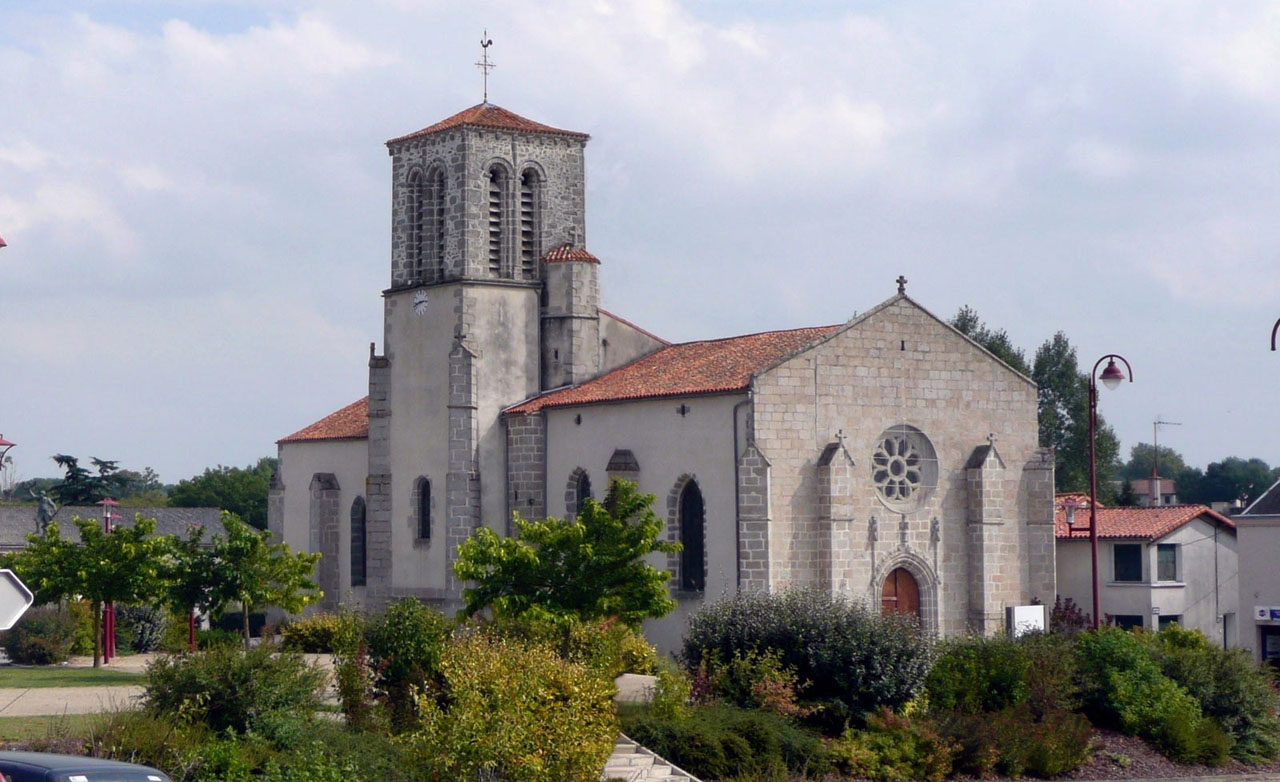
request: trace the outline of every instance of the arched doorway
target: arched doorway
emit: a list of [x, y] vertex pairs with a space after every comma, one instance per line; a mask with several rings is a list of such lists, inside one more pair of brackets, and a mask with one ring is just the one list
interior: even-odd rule
[[919, 584], [913, 576], [907, 569], [899, 567], [889, 573], [883, 585], [881, 598], [883, 614], [901, 613], [921, 617]]

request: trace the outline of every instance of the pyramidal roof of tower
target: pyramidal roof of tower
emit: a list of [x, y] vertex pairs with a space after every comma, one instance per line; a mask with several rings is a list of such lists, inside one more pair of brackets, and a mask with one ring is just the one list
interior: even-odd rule
[[473, 127], [496, 130], [503, 130], [560, 135], [584, 139], [589, 138], [589, 134], [556, 128], [525, 118], [499, 106], [485, 102], [471, 107], [436, 123], [413, 133], [389, 140], [388, 145], [461, 127]]

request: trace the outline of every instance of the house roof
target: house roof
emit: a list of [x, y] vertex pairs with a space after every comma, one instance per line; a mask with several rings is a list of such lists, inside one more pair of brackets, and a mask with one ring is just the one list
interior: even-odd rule
[[361, 399], [290, 435], [276, 442], [287, 443], [307, 441], [361, 439], [367, 438], [369, 429], [368, 420], [368, 397]]
[[474, 127], [495, 130], [506, 130], [559, 135], [585, 139], [589, 138], [588, 134], [560, 129], [530, 120], [498, 106], [485, 102], [469, 108], [427, 127], [410, 134], [388, 140], [388, 145], [461, 127]]
[[[132, 526], [137, 515], [157, 520], [155, 534], [184, 536], [192, 525], [215, 532], [220, 530], [221, 511], [215, 508], [143, 507], [116, 507], [116, 526]], [[27, 534], [37, 532], [36, 507], [32, 505], [0, 505], [0, 550], [11, 550], [25, 547]], [[72, 522], [72, 518], [101, 519], [103, 508], [98, 506], [66, 506], [58, 508], [54, 518], [64, 539], [79, 541], [79, 530]]]
[[1280, 481], [1277, 481], [1244, 510], [1241, 515], [1248, 516], [1280, 515]]
[[[1155, 540], [1165, 536], [1196, 519], [1201, 518], [1233, 530], [1236, 526], [1230, 519], [1204, 505], [1192, 504], [1183, 505], [1111, 507], [1097, 503], [1098, 538], [1117, 539], [1139, 539]], [[1056, 495], [1055, 534], [1058, 539], [1089, 539], [1089, 496], [1076, 493]], [[1083, 506], [1075, 511], [1075, 527], [1068, 527], [1066, 507], [1069, 503]]]
[[607, 402], [731, 392], [746, 389], [753, 374], [769, 367], [783, 357], [834, 331], [838, 326], [819, 327], [767, 332], [730, 338], [683, 343], [666, 346], [631, 363], [579, 385], [544, 393], [508, 409], [507, 414], [527, 414], [550, 408]]

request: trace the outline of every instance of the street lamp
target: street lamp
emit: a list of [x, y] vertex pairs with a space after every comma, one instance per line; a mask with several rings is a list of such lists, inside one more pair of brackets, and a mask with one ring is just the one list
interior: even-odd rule
[[[1118, 354], [1106, 354], [1096, 362], [1089, 376], [1089, 441], [1090, 463], [1090, 540], [1092, 564], [1092, 593], [1093, 609], [1092, 624], [1094, 630], [1099, 627], [1100, 615], [1098, 553], [1096, 440], [1098, 394], [1097, 380], [1101, 379], [1104, 385], [1111, 390], [1116, 389], [1126, 378], [1132, 383], [1133, 373], [1128, 361]], [[1123, 362], [1128, 372], [1128, 378], [1116, 363], [1117, 359]], [[1100, 375], [1098, 370], [1104, 361], [1108, 362]]]
[[1278, 319], [1273, 329], [1271, 340], [1271, 349], [1273, 352], [1277, 350], [1277, 333], [1280, 332], [1280, 319]]

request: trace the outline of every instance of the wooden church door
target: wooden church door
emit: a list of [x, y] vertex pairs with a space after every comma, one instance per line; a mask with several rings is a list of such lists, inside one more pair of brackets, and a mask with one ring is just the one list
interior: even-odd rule
[[905, 568], [897, 568], [889, 574], [884, 583], [882, 591], [882, 614], [903, 613], [920, 616], [920, 603], [918, 582]]

